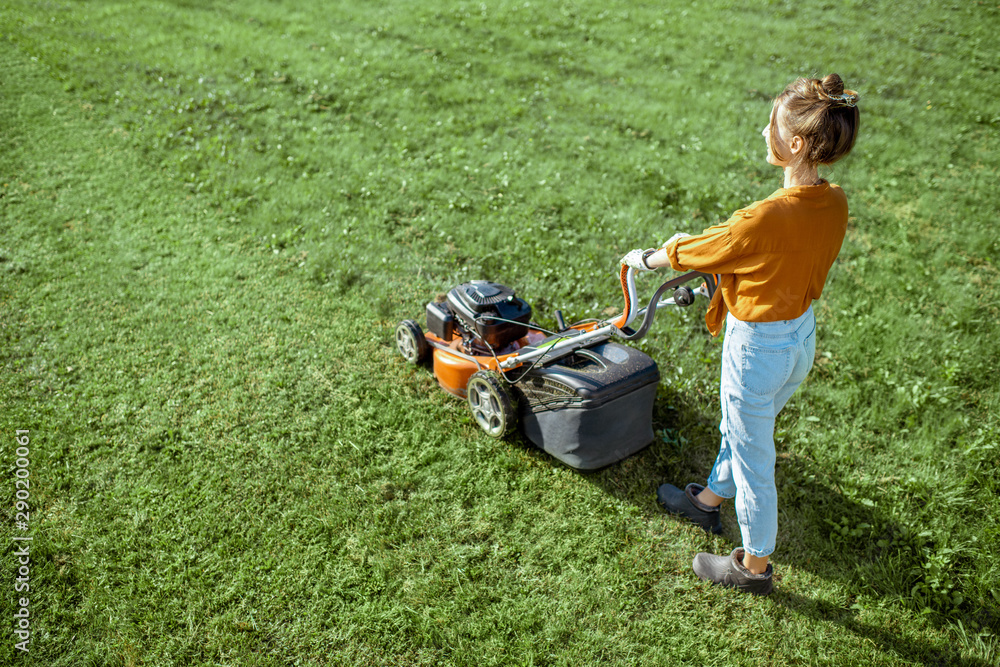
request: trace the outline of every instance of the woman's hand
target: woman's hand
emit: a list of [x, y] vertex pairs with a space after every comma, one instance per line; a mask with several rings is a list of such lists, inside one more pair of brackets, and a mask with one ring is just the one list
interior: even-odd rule
[[646, 250], [640, 249], [634, 249], [624, 256], [620, 261], [620, 263], [641, 272], [656, 270], [646, 263], [646, 258], [655, 252], [655, 248]]

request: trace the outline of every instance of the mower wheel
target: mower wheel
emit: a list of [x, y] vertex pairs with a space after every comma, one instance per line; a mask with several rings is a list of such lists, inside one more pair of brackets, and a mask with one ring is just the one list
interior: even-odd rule
[[467, 399], [474, 418], [480, 427], [491, 437], [501, 438], [513, 430], [517, 419], [516, 404], [504, 381], [496, 371], [479, 370], [471, 376], [467, 385]]
[[422, 330], [416, 321], [407, 319], [400, 322], [395, 331], [395, 339], [398, 350], [405, 360], [412, 364], [417, 364], [425, 358], [429, 348]]

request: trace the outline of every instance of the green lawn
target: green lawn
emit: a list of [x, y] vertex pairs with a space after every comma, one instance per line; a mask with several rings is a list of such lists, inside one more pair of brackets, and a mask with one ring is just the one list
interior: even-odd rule
[[[8, 0], [0, 8], [0, 461], [5, 511], [0, 665], [575, 665], [994, 664], [1000, 659], [1000, 423], [1000, 241], [996, 229], [1000, 143], [1000, 9], [995, 2], [729, 1], [491, 2], [55, 1]], [[703, 481], [717, 452], [719, 352], [702, 321], [704, 305], [662, 314], [641, 344], [662, 370], [651, 447], [596, 474], [577, 474], [518, 437], [496, 442], [481, 433], [463, 403], [439, 390], [428, 368], [407, 366], [395, 350], [392, 331], [403, 318], [421, 319], [426, 301], [467, 279], [486, 278], [513, 286], [547, 325], [558, 307], [573, 321], [620, 307], [616, 262], [628, 250], [701, 229], [780, 186], [780, 174], [765, 163], [762, 136], [772, 97], [793, 78], [835, 72], [861, 94], [862, 132], [853, 155], [825, 174], [848, 192], [852, 218], [847, 240], [820, 302], [817, 365], [778, 423], [780, 521], [774, 595], [761, 600], [704, 585], [689, 570], [697, 550], [726, 553], [740, 542], [731, 506], [718, 538], [664, 515], [653, 495], [659, 482]], [[16, 525], [17, 470], [29, 471], [28, 527]], [[30, 593], [16, 593], [17, 555], [30, 535]], [[29, 595], [30, 651], [16, 650], [15, 617]], [[18, 463], [16, 431], [29, 431], [29, 463]], [[640, 282], [649, 294], [662, 274]]]

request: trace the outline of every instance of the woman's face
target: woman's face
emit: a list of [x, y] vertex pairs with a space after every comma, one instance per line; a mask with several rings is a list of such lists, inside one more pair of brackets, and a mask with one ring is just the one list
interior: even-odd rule
[[[768, 125], [761, 131], [767, 146], [767, 162], [775, 166], [784, 167], [788, 165], [799, 152], [803, 143], [801, 137], [793, 136], [787, 126], [785, 119], [785, 111], [783, 106], [775, 105], [772, 109]], [[772, 126], [776, 128], [776, 132], [772, 132]]]

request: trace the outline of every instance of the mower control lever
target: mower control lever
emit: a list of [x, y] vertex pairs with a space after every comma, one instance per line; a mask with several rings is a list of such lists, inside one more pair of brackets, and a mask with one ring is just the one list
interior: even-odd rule
[[718, 285], [714, 285], [716, 277], [712, 276], [713, 287], [710, 289], [707, 282], [700, 285], [694, 290], [696, 294], [703, 296], [711, 301], [711, 299], [717, 286]]

